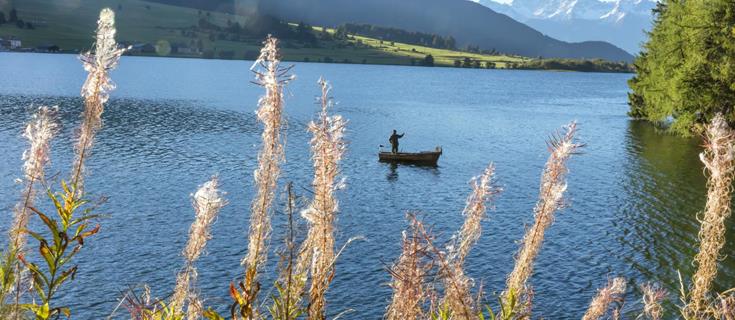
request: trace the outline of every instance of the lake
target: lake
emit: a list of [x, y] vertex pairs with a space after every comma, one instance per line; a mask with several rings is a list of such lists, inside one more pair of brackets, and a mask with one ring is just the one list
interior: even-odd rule
[[[494, 161], [503, 191], [483, 225], [483, 236], [468, 256], [466, 272], [491, 298], [502, 290], [525, 227], [532, 223], [542, 168], [548, 156], [545, 141], [550, 133], [572, 120], [578, 120], [585, 152], [570, 161], [568, 204], [549, 229], [531, 281], [535, 291], [533, 315], [550, 319], [580, 318], [596, 290], [616, 275], [628, 277], [630, 291], [647, 280], [661, 281], [674, 293], [678, 287], [677, 270], [690, 276], [697, 245], [697, 213], [704, 207], [705, 181], [698, 157], [700, 141], [661, 134], [649, 125], [627, 118], [627, 74], [612, 74], [296, 63], [293, 71], [297, 77], [286, 89], [287, 146], [281, 182], [293, 181], [297, 195], [309, 198], [312, 172], [306, 127], [317, 111], [318, 78], [323, 75], [334, 86], [333, 95], [338, 103], [334, 111], [348, 119], [349, 148], [342, 165], [348, 188], [339, 192], [338, 246], [354, 235], [367, 239], [350, 244], [338, 261], [336, 275], [327, 297], [331, 316], [350, 309], [346, 319], [381, 319], [390, 298], [388, 266], [398, 255], [406, 211], [419, 211], [443, 243], [460, 227], [469, 180]], [[76, 280], [62, 291], [61, 301], [69, 304], [76, 319], [98, 319], [110, 316], [125, 289], [148, 282], [157, 297], [167, 297], [183, 264], [181, 253], [194, 215], [189, 195], [211, 176], [218, 173], [229, 202], [214, 225], [206, 255], [198, 261], [199, 287], [209, 306], [229, 306], [228, 285], [242, 276], [239, 260], [244, 257], [260, 130], [253, 113], [263, 89], [251, 84], [250, 62], [160, 58], [124, 57], [112, 76], [117, 86], [103, 116], [104, 123], [90, 161], [86, 189], [95, 197], [109, 197], [100, 210], [109, 216], [101, 220], [102, 232], [88, 241], [78, 257], [79, 270]], [[50, 174], [68, 175], [74, 135], [82, 105], [79, 93], [86, 74], [74, 55], [52, 55], [0, 53], [0, 206], [4, 233], [20, 191], [21, 156], [26, 144], [20, 134], [34, 107], [58, 104], [63, 129], [54, 141]], [[406, 133], [400, 144], [403, 150], [427, 150], [442, 145], [444, 153], [436, 169], [379, 164], [376, 154], [393, 129]], [[735, 246], [727, 246], [716, 288], [732, 287], [735, 279]], [[271, 248], [282, 247], [285, 196], [278, 200]], [[278, 257], [271, 253], [262, 297], [269, 293]], [[627, 311], [641, 307], [632, 297], [626, 304]], [[126, 318], [122, 308], [113, 318]], [[734, 242], [732, 223], [728, 237]]]

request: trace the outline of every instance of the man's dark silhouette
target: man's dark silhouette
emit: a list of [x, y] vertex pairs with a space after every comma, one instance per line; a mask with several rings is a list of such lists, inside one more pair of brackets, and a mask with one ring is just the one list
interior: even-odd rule
[[396, 130], [394, 129], [392, 134], [389, 139], [392, 149], [392, 153], [398, 153], [399, 142], [398, 139], [403, 137], [405, 133], [403, 134], [398, 135]]

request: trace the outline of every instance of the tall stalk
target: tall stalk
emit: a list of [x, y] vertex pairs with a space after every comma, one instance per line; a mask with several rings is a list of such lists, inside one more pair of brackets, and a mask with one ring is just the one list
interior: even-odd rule
[[7, 251], [3, 252], [4, 268], [10, 268], [3, 272], [0, 296], [0, 303], [4, 303], [8, 294], [13, 290], [14, 295], [12, 318], [17, 319], [21, 316], [19, 308], [21, 296], [25, 292], [24, 288], [30, 283], [24, 277], [24, 267], [15, 257], [24, 254], [27, 242], [26, 230], [31, 213], [30, 208], [34, 206], [37, 197], [38, 183], [45, 180], [45, 168], [50, 161], [50, 143], [57, 130], [58, 126], [55, 118], [56, 108], [40, 107], [25, 128], [23, 135], [29, 142], [29, 148], [23, 153], [23, 185], [21, 197], [14, 209], [14, 218], [9, 230], [9, 239]]
[[626, 289], [626, 280], [623, 278], [616, 278], [609, 281], [605, 287], [599, 290], [596, 296], [594, 297], [582, 319], [583, 320], [597, 320], [602, 318], [607, 312], [611, 304], [617, 301], [621, 301], [622, 297]]
[[521, 302], [516, 306], [512, 306], [513, 312], [517, 312], [530, 308], [528, 297], [529, 292], [527, 282], [532, 274], [534, 261], [540, 251], [546, 229], [553, 223], [555, 213], [563, 206], [563, 197], [567, 187], [566, 176], [568, 172], [567, 163], [570, 157], [576, 153], [582, 145], [575, 141], [576, 123], [572, 122], [564, 128], [566, 132], [553, 135], [548, 142], [548, 147], [551, 154], [545, 166], [541, 180], [539, 199], [534, 209], [535, 219], [533, 226], [526, 232], [520, 250], [517, 255], [514, 268], [506, 280], [506, 288], [502, 295], [503, 304], [507, 306], [513, 301]]
[[472, 281], [464, 272], [464, 262], [470, 250], [479, 239], [482, 233], [481, 222], [486, 218], [487, 202], [501, 190], [493, 185], [494, 181], [495, 168], [491, 163], [484, 171], [482, 175], [473, 178], [470, 182], [472, 190], [466, 201], [465, 207], [462, 213], [465, 221], [448, 250], [448, 255], [441, 255], [442, 260], [440, 274], [444, 287], [444, 296], [441, 303], [451, 312], [453, 319], [473, 319], [477, 317], [478, 309], [473, 299], [471, 291]]
[[187, 316], [190, 319], [199, 319], [202, 315], [201, 304], [198, 300], [195, 290], [195, 286], [197, 275], [196, 269], [193, 264], [201, 255], [205, 247], [208, 240], [211, 239], [210, 227], [216, 218], [219, 212], [226, 202], [218, 188], [218, 179], [214, 177], [199, 188], [192, 196], [192, 204], [195, 210], [195, 219], [190, 228], [188, 241], [186, 246], [182, 252], [186, 262], [184, 270], [179, 273], [170, 305], [174, 310], [174, 314], [183, 314], [184, 307], [186, 304], [188, 309]]
[[84, 193], [84, 180], [85, 162], [91, 151], [95, 137], [102, 124], [101, 116], [104, 110], [104, 105], [109, 99], [109, 93], [116, 88], [108, 74], [116, 67], [122, 54], [126, 51], [126, 48], [119, 48], [116, 42], [115, 14], [111, 9], [105, 8], [100, 13], [96, 35], [95, 51], [82, 54], [80, 58], [88, 75], [81, 91], [81, 95], [84, 99], [84, 110], [82, 114], [82, 122], [80, 126], [79, 135], [75, 148], [76, 154], [72, 169], [71, 186], [80, 195]]
[[330, 96], [331, 86], [324, 80], [320, 79], [319, 84], [321, 88], [321, 110], [316, 121], [312, 121], [307, 128], [313, 136], [310, 142], [315, 173], [313, 182], [314, 196], [310, 206], [302, 214], [309, 224], [304, 253], [306, 260], [310, 261], [311, 286], [309, 290], [310, 302], [308, 308], [309, 319], [324, 319], [326, 315], [326, 299], [325, 294], [334, 275], [334, 265], [336, 257], [334, 231], [334, 226], [338, 205], [334, 191], [342, 186], [337, 179], [340, 173], [339, 164], [344, 154], [346, 147], [344, 136], [346, 121], [339, 115], [330, 116], [328, 112], [333, 103]]
[[423, 306], [429, 301], [433, 289], [427, 280], [434, 265], [434, 260], [431, 253], [431, 246], [422, 233], [425, 229], [422, 222], [415, 215], [408, 213], [407, 217], [410, 223], [409, 229], [402, 232], [402, 252], [397, 260], [389, 270], [392, 277], [390, 285], [393, 291], [391, 302], [386, 311], [384, 318], [390, 320], [421, 320], [429, 317]]
[[245, 269], [245, 278], [242, 285], [246, 302], [243, 307], [243, 314], [247, 317], [255, 317], [257, 313], [256, 304], [259, 287], [258, 275], [267, 258], [267, 242], [271, 229], [271, 211], [280, 170], [280, 165], [283, 159], [283, 143], [281, 135], [283, 125], [283, 88], [293, 77], [287, 74], [290, 68], [284, 68], [280, 66], [280, 56], [277, 39], [269, 36], [265, 41], [259, 57], [251, 69], [255, 74], [255, 83], [265, 88], [265, 95], [260, 98], [258, 103], [259, 107], [256, 113], [258, 120], [263, 124], [262, 141], [262, 147], [258, 156], [258, 168], [254, 173], [254, 177], [257, 193], [251, 205], [248, 249], [247, 254], [241, 262]]
[[726, 230], [725, 222], [731, 216], [731, 198], [733, 174], [735, 170], [735, 132], [730, 128], [722, 115], [717, 114], [706, 129], [705, 150], [699, 155], [709, 175], [707, 185], [708, 189], [705, 210], [699, 219], [701, 223], [699, 234], [700, 244], [699, 251], [695, 258], [697, 269], [693, 277], [693, 287], [690, 293], [690, 299], [685, 311], [690, 315], [696, 317], [707, 309], [711, 285], [717, 274], [717, 262], [720, 257], [720, 253], [726, 242], [725, 236]]
[[34, 115], [32, 120], [27, 124], [23, 136], [29, 141], [29, 147], [23, 154], [24, 163], [23, 168], [23, 191], [19, 202], [14, 209], [14, 219], [9, 233], [11, 247], [18, 251], [22, 252], [25, 248], [26, 242], [26, 232], [23, 232], [27, 225], [30, 214], [29, 207], [33, 207], [36, 197], [37, 189], [36, 184], [44, 180], [45, 174], [45, 168], [50, 161], [50, 144], [51, 140], [56, 133], [58, 126], [55, 117], [56, 109], [45, 107], [41, 107]]

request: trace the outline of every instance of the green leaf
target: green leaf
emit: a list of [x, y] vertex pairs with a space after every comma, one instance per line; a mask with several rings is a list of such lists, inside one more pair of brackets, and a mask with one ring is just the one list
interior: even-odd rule
[[37, 241], [42, 242], [46, 242], [47, 240], [42, 236], [39, 233], [33, 232], [29, 230], [24, 230], [22, 231], [27, 233], [37, 240]]
[[83, 243], [84, 238], [86, 238], [99, 232], [100, 228], [100, 227], [99, 223], [95, 228], [89, 231], [84, 232], [78, 235], [73, 239], [71, 240], [77, 240], [80, 244], [84, 244]]
[[50, 314], [50, 310], [49, 305], [48, 303], [44, 303], [43, 305], [36, 307], [34, 311], [37, 317], [37, 318], [42, 319], [44, 320], [49, 318]]
[[58, 226], [57, 222], [33, 207], [29, 207], [29, 209], [38, 215], [42, 221], [54, 234], [59, 232], [58, 231]]
[[45, 241], [41, 241], [40, 243], [39, 250], [40, 255], [41, 255], [47, 264], [47, 265], [51, 274], [55, 273], [56, 267], [56, 263], [55, 258], [51, 250], [48, 246], [48, 245]]
[[71, 312], [69, 308], [67, 307], [58, 308], [58, 310], [68, 318], [72, 317], [71, 316]]
[[79, 218], [75, 219], [70, 222], [70, 225], [76, 225], [82, 222], [85, 222], [89, 220], [94, 219], [102, 218], [103, 216], [104, 215], [96, 214], [85, 214], [85, 215]]
[[75, 266], [70, 269], [64, 271], [52, 284], [54, 288], [58, 287], [66, 281], [69, 277], [74, 278], [77, 271], [78, 266]]
[[225, 318], [220, 315], [212, 309], [210, 307], [209, 309], [203, 312], [204, 319], [205, 318], [209, 320], [225, 320]]
[[245, 299], [244, 298], [237, 289], [234, 285], [235, 284], [231, 283], [230, 288], [230, 294], [233, 299], [239, 305], [241, 305], [245, 303]]
[[[35, 263], [28, 263], [23, 260], [25, 266], [27, 267], [34, 277], [34, 282], [41, 284], [48, 285], [48, 280], [45, 275], [38, 267]], [[36, 275], [39, 279], [35, 279]]]

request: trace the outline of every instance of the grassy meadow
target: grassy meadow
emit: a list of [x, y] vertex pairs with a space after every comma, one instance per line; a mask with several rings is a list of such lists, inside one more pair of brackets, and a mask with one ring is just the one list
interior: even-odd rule
[[[34, 29], [22, 29], [9, 22], [0, 26], [0, 37], [14, 36], [22, 39], [24, 47], [35, 48], [39, 46], [58, 45], [63, 52], [81, 52], [89, 49], [90, 30], [94, 29], [98, 11], [108, 6], [116, 11], [119, 29], [117, 41], [128, 43], [148, 43], [156, 47], [156, 52], [133, 53], [139, 55], [222, 58], [229, 59], [255, 59], [260, 49], [262, 38], [249, 38], [232, 41], [213, 36], [214, 32], [189, 30], [202, 18], [221, 27], [236, 22], [245, 25], [247, 17], [217, 12], [211, 12], [138, 0], [22, 0], [0, 6], [6, 17], [13, 6], [18, 12], [18, 17], [34, 25]], [[386, 41], [359, 35], [351, 35], [344, 39], [320, 40], [317, 47], [295, 41], [283, 40], [282, 45], [282, 60], [293, 61], [400, 65], [421, 65], [426, 55], [432, 55], [435, 66], [452, 67], [458, 66], [480, 68], [507, 68], [617, 72], [628, 72], [630, 67], [611, 68], [596, 62], [591, 68], [582, 69], [572, 62], [556, 63], [549, 69], [548, 64], [532, 63], [538, 59], [500, 54], [495, 55], [427, 47], [397, 42]], [[193, 42], [202, 43], [201, 53], [170, 53], [171, 44], [189, 44]], [[313, 31], [334, 34], [335, 29], [315, 26]]]

